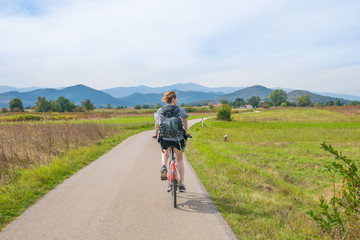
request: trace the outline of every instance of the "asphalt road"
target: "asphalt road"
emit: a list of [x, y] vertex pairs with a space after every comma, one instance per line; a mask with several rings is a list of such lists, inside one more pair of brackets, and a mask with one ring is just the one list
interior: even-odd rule
[[[167, 181], [160, 181], [161, 158], [159, 144], [151, 139], [153, 131], [148, 131], [131, 137], [124, 141], [112, 150], [75, 174], [46, 195], [0, 233], [0, 240], [37, 240], [62, 239], [66, 240], [75, 239], [87, 240], [118, 239], [212, 239], [216, 240], [225, 239], [237, 239], [214, 205], [208, 194], [185, 157], [185, 181], [187, 193], [178, 193], [178, 209], [173, 207], [171, 194], [167, 192]], [[194, 120], [188, 123], [194, 124]]]

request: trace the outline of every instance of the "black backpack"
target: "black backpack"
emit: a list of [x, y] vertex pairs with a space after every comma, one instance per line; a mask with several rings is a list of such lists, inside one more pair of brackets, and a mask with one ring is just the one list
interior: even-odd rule
[[159, 139], [162, 138], [173, 138], [175, 139], [181, 136], [186, 136], [186, 134], [181, 117], [180, 116], [180, 109], [178, 106], [174, 105], [167, 105], [162, 108], [162, 112], [160, 115], [159, 135]]

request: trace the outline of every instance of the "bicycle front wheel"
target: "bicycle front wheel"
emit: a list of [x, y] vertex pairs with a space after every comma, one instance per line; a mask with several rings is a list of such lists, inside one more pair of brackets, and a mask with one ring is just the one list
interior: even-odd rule
[[177, 202], [176, 196], [177, 188], [177, 180], [172, 180], [172, 191], [174, 206], [174, 208], [176, 208]]

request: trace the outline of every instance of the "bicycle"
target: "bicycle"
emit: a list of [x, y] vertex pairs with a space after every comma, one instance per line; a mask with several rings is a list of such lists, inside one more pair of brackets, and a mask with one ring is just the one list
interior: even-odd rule
[[[174, 149], [176, 147], [172, 146], [168, 146], [169, 150], [168, 168], [166, 169], [169, 169], [169, 173], [167, 178], [168, 182], [168, 188], [167, 192], [171, 192], [172, 193], [173, 203], [174, 208], [178, 207], [177, 206], [177, 191], [178, 185], [177, 168], [176, 159]], [[191, 134], [190, 136], [189, 134], [187, 138], [192, 138]], [[157, 136], [153, 136], [153, 139], [156, 139]]]
[[168, 185], [169, 187], [168, 192], [171, 192], [172, 194], [173, 201], [174, 207], [175, 208], [177, 207], [177, 203], [176, 194], [178, 181], [177, 176], [177, 169], [176, 160], [174, 152], [174, 147], [170, 147], [170, 154], [168, 162], [169, 175], [168, 178]]

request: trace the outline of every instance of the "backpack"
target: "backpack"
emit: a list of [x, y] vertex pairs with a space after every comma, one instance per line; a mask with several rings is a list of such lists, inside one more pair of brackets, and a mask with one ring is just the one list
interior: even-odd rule
[[186, 134], [181, 117], [180, 116], [180, 109], [178, 106], [174, 105], [167, 105], [162, 108], [162, 112], [160, 115], [159, 135], [159, 139], [162, 138], [173, 138], [175, 139], [181, 136], [186, 136]]

